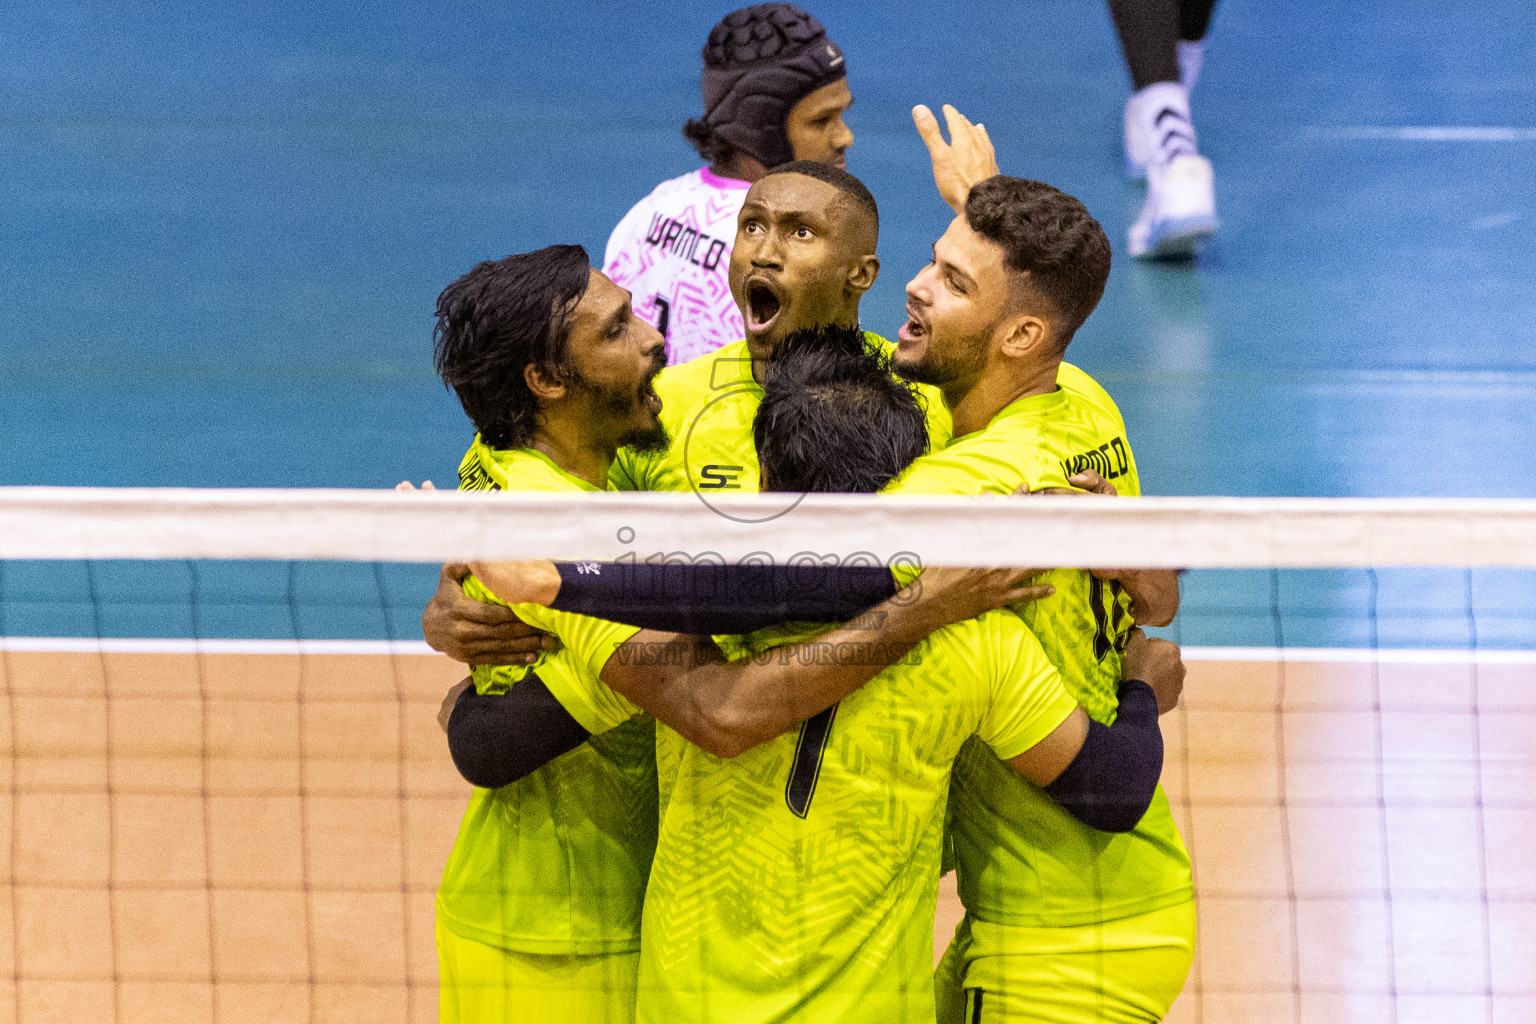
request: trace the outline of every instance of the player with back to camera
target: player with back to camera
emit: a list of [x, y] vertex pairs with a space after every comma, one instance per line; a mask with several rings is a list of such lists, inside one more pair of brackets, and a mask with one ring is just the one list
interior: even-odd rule
[[[565, 639], [566, 646], [529, 666], [476, 668], [471, 683], [482, 703], [453, 710], [446, 723], [457, 765], [476, 785], [436, 899], [443, 1021], [621, 1021], [633, 1019], [641, 910], [657, 829], [656, 761], [650, 712], [695, 742], [726, 753], [788, 730], [878, 672], [884, 661], [803, 668], [702, 658], [673, 674], [623, 670], [644, 657], [621, 658], [611, 676], [633, 704], [605, 727], [584, 715], [581, 725], [563, 710], [571, 690], [586, 691], [615, 649], [643, 654], [653, 644], [696, 646], [696, 640], [533, 607], [519, 612]], [[465, 488], [591, 493], [606, 488], [609, 465], [618, 446], [658, 444], [658, 400], [651, 383], [664, 364], [661, 336], [633, 315], [627, 293], [590, 268], [580, 246], [556, 246], [480, 265], [444, 290], [439, 300], [434, 362], [478, 430], [459, 472]], [[1019, 570], [945, 573], [911, 601], [885, 602], [886, 619], [873, 636], [895, 660], [934, 629], [1040, 592], [1023, 584]], [[533, 740], [510, 752], [485, 733], [489, 713], [507, 713], [534, 730]], [[465, 590], [487, 602], [495, 599], [471, 576]], [[834, 632], [839, 639], [871, 639], [870, 630]]]
[[854, 101], [847, 82], [845, 56], [814, 17], [791, 3], [767, 3], [733, 11], [712, 29], [703, 51], [703, 117], [689, 120], [682, 131], [708, 165], [663, 183], [633, 207], [612, 231], [604, 254], [603, 270], [616, 284], [632, 291], [635, 312], [665, 335], [669, 364], [685, 362], [743, 337], [743, 324], [726, 279], [737, 215], [749, 187], [774, 166], [802, 159], [846, 169], [845, 152], [854, 140], [842, 117]]

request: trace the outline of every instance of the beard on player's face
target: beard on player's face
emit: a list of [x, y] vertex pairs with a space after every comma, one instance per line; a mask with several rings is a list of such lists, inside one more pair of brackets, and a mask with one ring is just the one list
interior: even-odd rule
[[619, 439], [619, 447], [626, 447], [643, 454], [652, 454], [664, 452], [671, 446], [671, 437], [664, 426], [658, 422], [652, 427], [629, 432]]
[[666, 365], [666, 351], [658, 347], [639, 385], [600, 383], [595, 382], [582, 373], [579, 368], [572, 367], [573, 386], [587, 393], [592, 414], [614, 424], [620, 430], [616, 442], [619, 447], [630, 447], [642, 452], [664, 451], [671, 439], [659, 420], [661, 401], [654, 388], [654, 380]]
[[899, 350], [893, 364], [896, 373], [908, 381], [940, 387], [980, 374], [985, 367], [992, 331], [991, 326], [979, 333], [946, 338], [940, 333], [934, 333], [934, 325], [928, 325], [925, 345], [920, 355], [914, 360], [904, 361]]

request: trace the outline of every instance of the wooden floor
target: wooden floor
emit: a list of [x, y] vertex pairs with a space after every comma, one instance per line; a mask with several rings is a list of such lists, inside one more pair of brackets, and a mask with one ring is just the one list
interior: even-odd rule
[[1193, 854], [1201, 933], [1195, 967], [1172, 1020], [1349, 1022], [1536, 1022], [1536, 702], [1536, 665], [1482, 664], [1193, 662], [1183, 709], [1164, 721], [1169, 753], [1164, 779], [1183, 835]]
[[[441, 658], [419, 655], [62, 653], [4, 651], [4, 778], [4, 905], [0, 907], [0, 1021], [368, 1021], [432, 1021], [437, 1013], [432, 897], [468, 792], [449, 764], [434, 717], [441, 695], [463, 670]], [[1536, 666], [1193, 661], [1183, 708], [1163, 720], [1168, 750], [1165, 784], [1195, 861], [1201, 932], [1196, 966], [1170, 1021], [1516, 1023], [1536, 1017]], [[935, 932], [946, 942], [958, 912], [948, 887]]]

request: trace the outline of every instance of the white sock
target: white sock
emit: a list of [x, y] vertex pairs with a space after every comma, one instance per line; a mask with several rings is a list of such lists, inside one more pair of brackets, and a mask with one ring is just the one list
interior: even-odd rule
[[1194, 155], [1198, 153], [1195, 133], [1190, 114], [1188, 88], [1181, 83], [1158, 82], [1134, 94], [1136, 113], [1143, 136], [1148, 162], [1156, 161], [1165, 165], [1179, 155]]
[[1204, 39], [1193, 41], [1180, 40], [1177, 45], [1181, 84], [1188, 90], [1193, 90], [1199, 78], [1203, 63]]

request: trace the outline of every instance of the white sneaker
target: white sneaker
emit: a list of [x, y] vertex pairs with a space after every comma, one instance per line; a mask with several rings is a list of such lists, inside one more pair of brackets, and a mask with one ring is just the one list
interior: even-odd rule
[[1131, 256], [1150, 259], [1191, 258], [1200, 245], [1214, 233], [1218, 225], [1215, 210], [1213, 169], [1209, 160], [1199, 155], [1183, 154], [1164, 164], [1155, 160], [1148, 165], [1148, 195], [1139, 216], [1128, 232], [1128, 246]]
[[[1123, 115], [1123, 131], [1127, 176], [1132, 180], [1144, 180], [1149, 157], [1149, 127], [1143, 123], [1142, 104], [1145, 99], [1145, 90], [1128, 96]], [[1187, 93], [1193, 89], [1199, 77], [1203, 63], [1204, 40], [1188, 41], [1181, 40], [1177, 43], [1181, 82]]]
[[1145, 178], [1148, 159], [1149, 140], [1147, 130], [1143, 127], [1138, 94], [1133, 94], [1127, 99], [1123, 116], [1124, 146], [1127, 176], [1132, 180], [1140, 180]]

